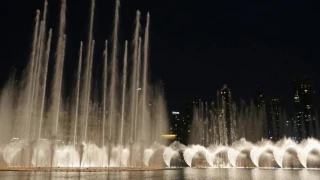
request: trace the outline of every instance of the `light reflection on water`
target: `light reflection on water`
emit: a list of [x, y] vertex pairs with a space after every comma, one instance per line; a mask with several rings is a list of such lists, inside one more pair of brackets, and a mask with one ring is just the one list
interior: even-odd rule
[[320, 179], [320, 170], [315, 170], [299, 169], [295, 170], [277, 169], [241, 169], [231, 168], [221, 169], [211, 168], [205, 169], [185, 168], [183, 169], [166, 170], [152, 171], [134, 171], [112, 172], [42, 172], [24, 172], [4, 171], [0, 171], [0, 180], [64, 180], [68, 179], [73, 180], [106, 180], [104, 179], [113, 180], [139, 180], [143, 179], [148, 180], [178, 180], [182, 179], [191, 180], [204, 180], [208, 179], [213, 180], [313, 180]]

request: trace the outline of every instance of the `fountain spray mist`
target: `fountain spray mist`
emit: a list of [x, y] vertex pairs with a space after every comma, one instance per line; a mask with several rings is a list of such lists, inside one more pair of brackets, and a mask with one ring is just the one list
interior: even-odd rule
[[74, 136], [73, 141], [74, 147], [76, 144], [77, 131], [78, 119], [79, 107], [80, 89], [80, 83], [82, 67], [82, 63], [83, 47], [83, 43], [81, 40], [80, 45], [79, 55], [78, 66], [77, 76], [76, 89], [76, 100], [75, 109], [75, 113], [74, 118], [75, 116], [74, 125]]
[[111, 82], [108, 101], [109, 99], [109, 107], [108, 111], [109, 115], [108, 117], [109, 125], [109, 134], [108, 138], [110, 142], [111, 141], [116, 132], [113, 131], [115, 124], [114, 122], [117, 122], [117, 116], [116, 111], [117, 103], [116, 99], [118, 95], [117, 92], [117, 83], [118, 79], [117, 74], [117, 62], [118, 64], [117, 57], [118, 35], [119, 21], [119, 13], [120, 1], [116, 0], [115, 9], [115, 17], [114, 21], [113, 38], [112, 45], [111, 64]]
[[38, 10], [36, 11], [36, 15], [35, 22], [36, 20], [33, 37], [32, 50], [30, 60], [30, 66], [29, 64], [30, 69], [27, 71], [29, 72], [28, 76], [28, 80], [27, 87], [28, 91], [27, 98], [28, 96], [27, 105], [27, 122], [26, 122], [28, 126], [27, 127], [27, 133], [26, 135], [29, 142], [29, 137], [31, 125], [31, 114], [32, 110], [31, 107], [32, 99], [33, 93], [32, 95], [33, 90], [33, 86], [34, 76], [33, 71], [35, 64], [37, 47], [37, 43], [39, 27], [39, 22], [40, 10]]
[[127, 51], [128, 45], [128, 41], [125, 41], [125, 48], [124, 57], [123, 64], [124, 62], [123, 69], [122, 86], [122, 97], [121, 114], [121, 123], [120, 140], [120, 159], [120, 166], [121, 164], [122, 155], [123, 147], [123, 141], [124, 127], [125, 109], [126, 92], [127, 70], [127, 63], [128, 49]]
[[[110, 71], [108, 71], [108, 41], [105, 42], [104, 67], [97, 66], [93, 63], [94, 59], [94, 53], [93, 24], [95, 4], [93, 0], [90, 10], [89, 35], [86, 48], [81, 41], [77, 59], [75, 87], [66, 84], [62, 89], [66, 48], [66, 38], [65, 32], [66, 20], [66, 1], [62, 0], [56, 41], [52, 39], [54, 37], [50, 28], [49, 34], [46, 30], [47, 23], [46, 18], [48, 9], [46, 0], [44, 7], [44, 15], [37, 11], [31, 55], [26, 72], [27, 74], [16, 80], [14, 76], [11, 77], [0, 95], [0, 135], [1, 139], [0, 146], [0, 154], [7, 166], [16, 167], [28, 166], [28, 168], [39, 167], [103, 167], [107, 166], [111, 167], [128, 166], [130, 160], [130, 167], [141, 167], [142, 162], [148, 162], [152, 154], [144, 154], [145, 150], [152, 148], [154, 152], [161, 146], [156, 144], [160, 141], [161, 134], [166, 133], [165, 129], [167, 118], [163, 90], [159, 90], [160, 86], [149, 88], [148, 79], [148, 40], [143, 42], [140, 32], [140, 12], [137, 10], [136, 24], [132, 50], [130, 51], [127, 40], [125, 43], [123, 64], [118, 62], [119, 1], [116, 1], [116, 7], [110, 65]], [[56, 46], [53, 68], [49, 66], [51, 46]], [[97, 74], [103, 68], [102, 83], [95, 82], [95, 88], [91, 89], [91, 80], [102, 78]], [[148, 39], [148, 32], [146, 31], [144, 37]], [[122, 81], [117, 80], [121, 73]], [[129, 62], [128, 57], [132, 57], [133, 61]], [[51, 76], [48, 72], [53, 72], [53, 76]], [[100, 90], [103, 91], [100, 98]], [[56, 45], [51, 45], [52, 41]], [[122, 72], [117, 71], [121, 68]], [[146, 30], [150, 27], [147, 25]], [[48, 88], [51, 83], [52, 87]], [[133, 66], [129, 68], [129, 64]], [[132, 77], [128, 77], [129, 73]]]
[[[139, 123], [138, 109], [139, 103], [139, 91], [141, 90], [140, 87], [140, 74], [141, 58], [141, 51], [142, 41], [141, 37], [139, 37], [138, 50], [137, 67], [136, 66], [137, 71], [137, 75], [136, 86], [138, 89], [136, 90], [135, 103], [135, 128], [136, 130]], [[135, 131], [136, 142], [137, 141], [141, 140], [140, 139], [138, 132], [139, 131]]]
[[[133, 44], [134, 51], [133, 52], [133, 58], [132, 73], [131, 77], [132, 75], [131, 83], [132, 81], [131, 88], [131, 98], [132, 96], [130, 108], [131, 110], [131, 123], [132, 125], [136, 125], [135, 116], [135, 112], [136, 92], [138, 87], [136, 86], [137, 76], [137, 69], [138, 55], [138, 51], [139, 47], [138, 46], [139, 40], [140, 22], [140, 11], [137, 11], [136, 13], [136, 17], [135, 24], [136, 24], [134, 33]], [[135, 141], [135, 134], [136, 126], [131, 126], [131, 142]]]
[[92, 51], [93, 47], [92, 47], [94, 43], [92, 42], [93, 36], [93, 32], [94, 14], [95, 4], [95, 0], [92, 0], [91, 3], [90, 22], [88, 38], [88, 42], [86, 60], [86, 71], [85, 75], [86, 75], [85, 79], [84, 98], [84, 121], [85, 125], [84, 134], [84, 141], [88, 140], [87, 139], [87, 128], [89, 112], [90, 100], [91, 79], [92, 63], [92, 58], [91, 58], [93, 53]]
[[85, 141], [87, 141], [88, 137], [87, 133], [88, 129], [88, 120], [89, 112], [90, 102], [91, 88], [91, 84], [92, 68], [93, 58], [94, 52], [94, 48], [95, 42], [93, 39], [91, 46], [89, 62], [89, 72], [91, 72], [87, 75], [89, 75], [88, 79], [87, 90], [87, 97], [86, 95], [87, 99], [86, 102], [87, 102], [85, 118], [86, 118], [85, 121]]
[[53, 135], [55, 136], [59, 135], [58, 134], [59, 118], [60, 113], [61, 93], [62, 80], [63, 70], [64, 57], [65, 45], [66, 41], [65, 40], [65, 34], [66, 14], [66, 0], [61, 0], [60, 20], [59, 27], [58, 41], [57, 45], [55, 70], [53, 83], [52, 94], [52, 115], [54, 123], [53, 128], [54, 126]]
[[[144, 44], [143, 63], [143, 67], [142, 86], [142, 99], [141, 118], [142, 124], [141, 122], [142, 128], [142, 129], [146, 129], [151, 126], [150, 125], [146, 119], [149, 114], [147, 110], [147, 98], [149, 99], [148, 95], [149, 93], [148, 88], [147, 90], [148, 84], [148, 55], [149, 37], [149, 32], [150, 16], [148, 12], [147, 14], [147, 21], [145, 29]], [[141, 136], [144, 138], [149, 138], [146, 133]]]
[[39, 125], [39, 129], [38, 140], [40, 140], [41, 136], [43, 120], [44, 112], [45, 101], [46, 93], [47, 78], [48, 70], [48, 65], [50, 54], [51, 45], [52, 33], [52, 29], [50, 29], [49, 32], [49, 36], [47, 42], [45, 56], [44, 70], [43, 74], [42, 91], [41, 109], [40, 116]]
[[101, 133], [102, 139], [102, 147], [104, 147], [105, 143], [105, 129], [106, 119], [107, 101], [107, 92], [108, 68], [108, 42], [106, 39], [105, 43], [104, 58], [104, 62], [103, 79], [103, 102], [102, 123], [103, 121], [102, 130], [102, 135]]

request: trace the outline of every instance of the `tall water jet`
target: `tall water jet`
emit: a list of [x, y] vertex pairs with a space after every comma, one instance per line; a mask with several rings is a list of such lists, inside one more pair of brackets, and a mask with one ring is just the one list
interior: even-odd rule
[[105, 132], [106, 124], [107, 98], [107, 92], [108, 68], [108, 42], [106, 39], [105, 44], [105, 48], [103, 53], [104, 57], [104, 61], [103, 76], [103, 83], [102, 81], [103, 87], [103, 98], [102, 117], [102, 134], [101, 132], [102, 140], [102, 149], [103, 147], [102, 156], [102, 165], [104, 168], [105, 164], [105, 158], [106, 154], [105, 139], [106, 135]]
[[52, 33], [52, 29], [50, 29], [49, 32], [49, 36], [47, 42], [45, 56], [44, 70], [43, 77], [42, 85], [42, 89], [41, 93], [42, 93], [40, 112], [39, 129], [38, 140], [40, 140], [41, 136], [42, 129], [42, 125], [44, 113], [45, 100], [46, 94], [47, 77], [48, 71], [48, 65], [50, 54], [51, 45]]
[[88, 37], [88, 42], [86, 60], [86, 68], [85, 79], [84, 98], [84, 125], [85, 123], [84, 132], [84, 141], [88, 140], [87, 139], [87, 128], [89, 112], [90, 98], [91, 81], [92, 65], [92, 59], [93, 39], [93, 32], [94, 14], [95, 4], [95, 0], [92, 0], [91, 3], [90, 21]]
[[66, 0], [61, 0], [60, 20], [59, 27], [58, 41], [57, 46], [56, 57], [55, 68], [53, 84], [52, 93], [52, 107], [53, 127], [53, 132], [52, 134], [56, 139], [58, 135], [59, 118], [60, 112], [61, 95], [62, 81], [64, 57], [66, 38], [65, 39], [66, 9]]
[[[136, 87], [137, 87], [135, 99], [135, 119], [134, 117], [135, 125], [135, 129], [139, 128], [138, 127], [139, 122], [140, 123], [138, 118], [139, 118], [138, 110], [139, 102], [140, 80], [140, 75], [141, 59], [141, 51], [142, 41], [141, 37], [139, 37], [138, 50], [137, 67], [136, 66], [137, 71], [137, 75]], [[136, 137], [136, 141], [142, 140], [139, 138], [141, 138], [140, 133], [139, 135], [137, 130], [135, 136]]]
[[[45, 46], [46, 38], [46, 34], [45, 36], [46, 28], [47, 12], [48, 4], [47, 0], [45, 0], [44, 5], [44, 10], [41, 25], [42, 25], [40, 35], [39, 34], [40, 37], [42, 45], [40, 49], [39, 57], [39, 63], [42, 57], [43, 59], [44, 57], [44, 68], [40, 68], [43, 69], [42, 76], [42, 81], [38, 81], [40, 82], [40, 98], [41, 98], [39, 103], [40, 105], [39, 124], [38, 136], [37, 140], [39, 141], [41, 137], [42, 126], [44, 110], [44, 106], [45, 102], [47, 78], [48, 66], [49, 59], [51, 46], [52, 30], [52, 29], [49, 30], [48, 41], [47, 39], [47, 43]], [[40, 77], [40, 72], [39, 75]]]
[[95, 42], [93, 39], [91, 46], [89, 62], [89, 69], [87, 89], [87, 94], [86, 99], [87, 97], [86, 101], [87, 103], [85, 113], [86, 111], [85, 118], [85, 141], [87, 141], [88, 137], [87, 133], [88, 129], [88, 123], [89, 109], [90, 103], [91, 87], [91, 81], [92, 71], [92, 67], [94, 52], [94, 48]]
[[[50, 54], [52, 30], [50, 29], [48, 40], [47, 41], [46, 38], [46, 28], [47, 12], [48, 4], [47, 0], [45, 0], [44, 5], [44, 10], [40, 27], [38, 47], [38, 52], [37, 59], [38, 63], [37, 72], [37, 77], [36, 77], [38, 81], [37, 83], [38, 87], [37, 87], [35, 92], [40, 94], [40, 99], [38, 99], [38, 95], [35, 96], [36, 98], [35, 102], [37, 103], [35, 106], [35, 112], [38, 112], [38, 108], [40, 108], [40, 114], [36, 114], [35, 117], [39, 116], [39, 120], [38, 124], [39, 126], [38, 131], [38, 135], [37, 140], [39, 141], [41, 135], [44, 104], [47, 79], [48, 63]], [[44, 60], [44, 64], [42, 64], [42, 60]], [[36, 128], [34, 132], [36, 133]]]
[[26, 104], [27, 110], [27, 125], [27, 131], [26, 133], [27, 139], [29, 142], [29, 137], [31, 125], [31, 114], [32, 110], [31, 106], [32, 100], [33, 93], [32, 95], [33, 90], [33, 86], [34, 76], [33, 72], [35, 64], [36, 59], [37, 43], [39, 27], [39, 22], [40, 10], [37, 10], [36, 15], [35, 22], [36, 20], [33, 37], [32, 50], [30, 60], [30, 68], [28, 71], [28, 83], [27, 87], [28, 91], [27, 96], [27, 106]]
[[33, 135], [33, 139], [37, 139], [36, 135], [37, 131], [40, 128], [37, 128], [38, 124], [40, 126], [39, 122], [36, 122], [36, 117], [38, 117], [38, 105], [40, 104], [39, 100], [40, 101], [38, 94], [41, 93], [41, 87], [40, 89], [41, 83], [40, 85], [41, 79], [41, 72], [43, 68], [42, 67], [42, 60], [41, 62], [44, 52], [44, 48], [45, 40], [44, 35], [45, 37], [45, 32], [44, 21], [42, 20], [40, 24], [40, 29], [38, 41], [37, 50], [38, 50], [36, 60], [36, 67], [34, 73], [35, 80], [34, 83], [33, 95], [32, 99], [34, 99], [33, 104], [31, 104], [31, 105], [33, 109], [32, 115], [31, 115], [34, 122], [33, 128], [34, 126]]
[[[150, 15], [148, 12], [147, 17], [147, 21], [145, 29], [144, 41], [144, 45], [143, 62], [143, 66], [142, 85], [142, 103], [141, 118], [142, 124], [141, 122], [142, 128], [143, 129], [147, 129], [151, 126], [150, 125], [146, 119], [149, 114], [147, 110], [146, 103], [147, 105], [147, 100], [149, 93], [148, 88], [147, 90], [148, 84], [148, 55], [149, 37], [149, 29], [150, 19]], [[149, 137], [145, 134], [143, 134], [142, 137], [147, 138]]]
[[132, 72], [132, 76], [131, 83], [132, 81], [131, 88], [131, 106], [130, 104], [131, 113], [130, 111], [131, 117], [131, 125], [132, 123], [131, 130], [131, 142], [135, 141], [136, 140], [135, 133], [136, 128], [135, 123], [136, 125], [135, 118], [135, 110], [136, 92], [138, 87], [136, 86], [137, 76], [137, 68], [138, 56], [138, 52], [139, 46], [138, 48], [139, 40], [140, 21], [140, 11], [137, 11], [136, 14], [136, 18], [135, 22], [136, 24], [134, 33], [133, 44], [134, 51], [133, 52], [133, 59]]
[[103, 122], [102, 129], [102, 147], [104, 147], [105, 141], [105, 125], [106, 119], [107, 101], [107, 89], [108, 71], [108, 42], [106, 39], [105, 43], [104, 58], [104, 62], [103, 79], [103, 101], [102, 124]]
[[76, 101], [75, 106], [74, 123], [74, 135], [73, 142], [75, 148], [76, 143], [77, 131], [78, 119], [79, 107], [80, 89], [80, 82], [81, 78], [82, 64], [83, 46], [83, 42], [81, 40], [80, 45], [79, 55], [78, 66], [77, 74], [76, 91]]
[[136, 86], [137, 76], [137, 67], [138, 57], [139, 41], [140, 23], [140, 11], [136, 11], [135, 27], [133, 39], [133, 51], [132, 60], [131, 81], [131, 85], [130, 91], [131, 89], [130, 102], [130, 117], [129, 115], [131, 128], [130, 131], [130, 149], [131, 153], [130, 160], [130, 166], [134, 165], [131, 163], [135, 160], [132, 158], [134, 158], [133, 154], [135, 154], [134, 150], [133, 143], [136, 142], [136, 131], [137, 131], [136, 127], [135, 114], [136, 98], [136, 94], [138, 87]]
[[[62, 0], [59, 27], [57, 33], [56, 50], [52, 70], [49, 64], [52, 40], [52, 30], [46, 33], [47, 0], [45, 4], [43, 18], [40, 24], [40, 11], [37, 10], [32, 51], [27, 71], [27, 76], [22, 76], [22, 81], [17, 81], [12, 76], [6, 87], [1, 91], [0, 102], [0, 127], [7, 127], [9, 130], [0, 131], [1, 138], [0, 147], [0, 154], [7, 166], [25, 166], [29, 168], [42, 167], [56, 167], [60, 166], [69, 167], [104, 167], [107, 162], [109, 166], [127, 166], [130, 156], [130, 166], [142, 167], [143, 161], [147, 162], [150, 157], [143, 152], [150, 147], [152, 139], [156, 144], [161, 134], [165, 133], [165, 126], [167, 118], [162, 86], [149, 88], [148, 79], [148, 40], [143, 44], [139, 34], [140, 16], [138, 11], [135, 37], [135, 44], [131, 55], [129, 53], [128, 42], [125, 42], [125, 49], [122, 70], [122, 74], [118, 70], [119, 66], [117, 55], [119, 16], [119, 1], [116, 2], [116, 13], [111, 62], [110, 83], [108, 78], [107, 41], [105, 48], [103, 83], [94, 82], [95, 88], [91, 88], [91, 81], [99, 76], [98, 71], [92, 71], [100, 68], [93, 64], [94, 57], [93, 22], [94, 1], [92, 1], [88, 48], [81, 42], [76, 70], [75, 87], [68, 84], [62, 88], [64, 72], [64, 65], [66, 48], [65, 21], [66, 1]], [[128, 69], [128, 56], [133, 56], [133, 68]], [[128, 73], [133, 74], [133, 80], [128, 78]], [[122, 75], [122, 80], [118, 81], [118, 74]], [[100, 99], [100, 87], [103, 92]], [[102, 138], [102, 147], [98, 145]], [[130, 142], [130, 148], [124, 147]], [[148, 39], [148, 31], [144, 36]], [[141, 93], [142, 87], [146, 92]], [[53, 72], [52, 81], [50, 73]], [[49, 89], [48, 84], [53, 84]], [[104, 141], [107, 136], [109, 141]], [[83, 57], [85, 52], [87, 57]], [[116, 123], [118, 119], [121, 123]], [[130, 139], [130, 134], [134, 134]]]
[[119, 13], [120, 1], [116, 0], [115, 9], [115, 14], [114, 23], [112, 48], [111, 61], [111, 82], [109, 94], [109, 107], [108, 111], [109, 115], [108, 119], [109, 123], [109, 141], [110, 143], [115, 133], [113, 129], [115, 125], [116, 119], [116, 109], [117, 105], [116, 98], [118, 96], [117, 91], [117, 85], [116, 83], [118, 78], [117, 75], [117, 62], [118, 64], [117, 57], [118, 35], [119, 21]]
[[[127, 53], [128, 55], [127, 49], [128, 43], [129, 42], [125, 41], [125, 48], [124, 57], [123, 64], [124, 62], [123, 68], [122, 87], [122, 97], [121, 114], [121, 123], [120, 140], [120, 145], [121, 151], [119, 152], [122, 152], [123, 145], [123, 138], [124, 126], [125, 108], [125, 103], [126, 95], [125, 97], [126, 90], [127, 72]], [[122, 153], [120, 155], [120, 161], [122, 158]], [[120, 165], [121, 167], [121, 162]]]

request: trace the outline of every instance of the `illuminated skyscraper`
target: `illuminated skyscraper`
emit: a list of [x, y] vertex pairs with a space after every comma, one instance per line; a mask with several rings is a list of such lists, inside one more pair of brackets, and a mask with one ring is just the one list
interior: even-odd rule
[[232, 144], [232, 142], [236, 140], [236, 135], [235, 130], [236, 126], [235, 115], [235, 110], [234, 106], [232, 102], [232, 98], [230, 89], [228, 88], [226, 84], [225, 84], [222, 89], [218, 90], [217, 95], [217, 103], [218, 117], [219, 129], [220, 143], [228, 144]]
[[296, 126], [297, 136], [298, 134], [298, 140], [301, 140], [302, 138], [311, 137], [315, 136], [317, 131], [318, 126], [317, 128], [318, 123], [316, 123], [316, 119], [315, 96], [315, 92], [314, 88], [312, 84], [312, 78], [308, 76], [300, 75], [293, 80], [293, 90], [294, 96], [293, 98], [294, 102]]
[[170, 121], [171, 119], [170, 133], [176, 135], [176, 140], [184, 144], [188, 143], [187, 142], [188, 134], [190, 131], [190, 125], [185, 118], [180, 112], [176, 111], [172, 111]]
[[256, 119], [254, 120], [255, 122], [253, 123], [255, 127], [255, 133], [257, 137], [252, 139], [255, 140], [259, 140], [262, 138], [267, 138], [268, 136], [267, 129], [267, 118], [265, 98], [263, 92], [260, 87], [261, 86], [257, 85], [254, 92], [253, 101], [255, 108], [253, 112], [255, 112]]
[[264, 95], [263, 97], [263, 92], [260, 87], [261, 86], [257, 85], [255, 90], [254, 93], [254, 98], [253, 96], [254, 103], [257, 108], [263, 107], [265, 104]]
[[284, 112], [283, 107], [283, 102], [282, 98], [272, 98], [269, 103], [269, 111], [268, 130], [268, 134], [269, 138], [276, 141], [283, 137], [283, 113]]

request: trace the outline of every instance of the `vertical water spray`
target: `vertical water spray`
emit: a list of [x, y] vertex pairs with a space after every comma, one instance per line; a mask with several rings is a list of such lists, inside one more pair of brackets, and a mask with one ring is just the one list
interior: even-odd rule
[[41, 32], [42, 36], [41, 38], [43, 39], [42, 44], [43, 42], [43, 50], [41, 47], [40, 51], [41, 53], [39, 58], [42, 58], [44, 55], [44, 68], [40, 68], [43, 69], [42, 76], [42, 81], [39, 81], [40, 87], [40, 91], [39, 89], [41, 96], [40, 94], [41, 99], [39, 101], [40, 107], [39, 122], [38, 141], [41, 137], [42, 123], [43, 119], [45, 95], [46, 95], [45, 90], [46, 92], [47, 75], [49, 58], [50, 54], [51, 43], [52, 33], [52, 29], [50, 29], [46, 46], [45, 47], [46, 38], [45, 40], [46, 25], [46, 21], [48, 4], [47, 0], [45, 0], [44, 5], [44, 11], [42, 19], [42, 24], [43, 28], [41, 28], [42, 34]]
[[91, 58], [93, 53], [92, 51], [93, 47], [92, 48], [93, 44], [93, 32], [94, 14], [95, 4], [95, 0], [92, 0], [91, 2], [90, 21], [89, 31], [88, 38], [88, 43], [86, 59], [86, 78], [84, 83], [85, 87], [84, 91], [85, 95], [84, 104], [84, 122], [85, 120], [84, 138], [85, 142], [87, 139], [87, 128], [89, 112], [90, 100], [90, 94], [91, 82], [92, 64]]
[[58, 40], [56, 56], [56, 61], [54, 73], [53, 87], [52, 92], [52, 114], [54, 127], [53, 131], [53, 135], [56, 136], [58, 135], [59, 115], [60, 115], [61, 92], [62, 80], [63, 66], [64, 60], [65, 42], [64, 33], [65, 29], [66, 13], [66, 0], [61, 0], [61, 4], [60, 17]]
[[74, 147], [76, 144], [77, 131], [78, 119], [79, 106], [80, 90], [80, 83], [82, 67], [82, 63], [83, 47], [83, 43], [81, 40], [79, 53], [78, 68], [77, 74], [76, 91], [76, 100], [75, 109], [75, 113], [74, 118], [75, 116], [74, 125], [74, 136], [73, 141]]
[[105, 132], [106, 120], [107, 102], [107, 92], [108, 68], [108, 42], [106, 39], [105, 43], [104, 58], [103, 81], [103, 83], [102, 81], [103, 87], [103, 99], [102, 116], [102, 130], [101, 134], [102, 138], [102, 165], [104, 168], [105, 164]]
[[[149, 36], [149, 29], [150, 19], [150, 15], [148, 12], [147, 17], [147, 21], [145, 29], [144, 42], [143, 62], [143, 67], [142, 86], [142, 110], [141, 117], [142, 115], [141, 122], [142, 120], [141, 126], [142, 124], [142, 129], [146, 129], [150, 127], [149, 126], [148, 121], [146, 121], [147, 109], [146, 105], [147, 103], [147, 98], [149, 94], [148, 94], [149, 92], [147, 88], [148, 80], [148, 54]], [[147, 138], [146, 134], [142, 136], [145, 138]]]
[[47, 77], [48, 69], [48, 65], [50, 54], [51, 45], [52, 33], [52, 29], [50, 29], [49, 32], [49, 36], [47, 42], [45, 56], [44, 69], [42, 85], [42, 93], [41, 104], [39, 124], [40, 125], [39, 128], [38, 140], [40, 140], [41, 137], [42, 125], [44, 113], [45, 98], [46, 94]]
[[127, 58], [128, 54], [127, 49], [128, 45], [128, 41], [125, 41], [125, 45], [124, 58], [123, 72], [122, 83], [122, 97], [121, 114], [121, 122], [120, 139], [120, 167], [121, 165], [121, 158], [123, 146], [123, 139], [124, 127], [125, 109], [125, 103], [126, 95], [125, 97], [126, 92], [126, 88], [127, 74]]
[[108, 70], [108, 42], [106, 39], [105, 43], [104, 58], [104, 62], [103, 79], [103, 106], [102, 119], [103, 123], [102, 130], [102, 147], [104, 147], [105, 141], [105, 126], [106, 116], [107, 96], [107, 88]]
[[91, 86], [92, 67], [93, 60], [94, 50], [95, 41], [93, 39], [91, 46], [90, 54], [91, 56], [90, 55], [89, 66], [89, 72], [91, 73], [89, 73], [87, 89], [87, 97], [86, 95], [87, 99], [86, 102], [88, 103], [86, 107], [85, 126], [85, 140], [87, 143], [87, 139], [88, 123], [89, 110], [90, 102]]
[[135, 129], [136, 131], [134, 124], [135, 126], [135, 108], [136, 92], [138, 87], [136, 87], [137, 75], [137, 71], [136, 66], [137, 68], [138, 54], [138, 47], [139, 39], [140, 21], [140, 11], [137, 11], [136, 14], [136, 18], [135, 22], [136, 24], [134, 34], [133, 44], [134, 48], [133, 55], [133, 63], [132, 67], [133, 67], [132, 71], [131, 86], [131, 98], [130, 111], [131, 109], [130, 115], [131, 113], [131, 142], [135, 141]]
[[40, 10], [37, 10], [36, 12], [36, 16], [35, 21], [36, 21], [34, 30], [32, 46], [32, 50], [30, 60], [30, 67], [28, 77], [28, 83], [27, 108], [27, 135], [27, 140], [29, 140], [29, 136], [31, 125], [31, 114], [32, 110], [31, 105], [30, 107], [32, 101], [31, 96], [32, 98], [33, 84], [34, 78], [33, 73], [36, 59], [37, 43], [39, 27], [39, 22]]
[[41, 20], [40, 27], [38, 38], [36, 55], [35, 60], [35, 66], [33, 70], [33, 78], [31, 98], [30, 105], [31, 113], [30, 111], [31, 120], [30, 124], [31, 124], [33, 128], [32, 135], [32, 139], [35, 139], [36, 132], [37, 128], [36, 129], [36, 124], [35, 119], [36, 121], [38, 106], [37, 108], [38, 103], [39, 83], [41, 63], [42, 47], [43, 41], [42, 43], [44, 31], [44, 22], [42, 21]]
[[115, 11], [114, 27], [113, 32], [113, 43], [112, 47], [111, 64], [111, 69], [112, 67], [111, 74], [111, 81], [109, 97], [109, 111], [108, 109], [109, 117], [108, 116], [109, 124], [109, 138], [108, 136], [109, 141], [111, 141], [113, 136], [114, 131], [113, 131], [115, 127], [113, 122], [116, 122], [116, 106], [117, 90], [116, 86], [117, 80], [117, 54], [118, 38], [119, 18], [119, 11], [120, 1], [116, 0]]
[[136, 70], [137, 68], [137, 76], [136, 87], [138, 87], [139, 89], [137, 89], [135, 90], [136, 94], [135, 105], [135, 125], [136, 135], [135, 133], [136, 140], [140, 140], [139, 138], [137, 129], [138, 125], [139, 121], [138, 123], [139, 118], [138, 114], [139, 98], [140, 84], [140, 74], [141, 58], [141, 51], [142, 41], [141, 37], [139, 37], [138, 52], [138, 58], [137, 58], [138, 60]]
[[[107, 41], [106, 41], [103, 72], [103, 84], [95, 82], [96, 88], [91, 87], [93, 77], [100, 76], [92, 71], [95, 66], [93, 62], [94, 53], [93, 26], [95, 0], [92, 1], [89, 35], [87, 48], [81, 41], [80, 45], [76, 78], [74, 78], [75, 87], [67, 86], [63, 88], [64, 65], [66, 48], [66, 37], [65, 33], [66, 17], [66, 0], [61, 0], [61, 6], [54, 58], [52, 70], [49, 64], [52, 43], [54, 43], [52, 31], [46, 32], [48, 4], [45, 0], [44, 13], [37, 12], [31, 55], [28, 66], [27, 75], [21, 82], [11, 80], [0, 95], [1, 116], [0, 121], [0, 127], [6, 127], [10, 130], [3, 129], [0, 133], [6, 143], [5, 148], [0, 147], [0, 153], [8, 166], [52, 167], [64, 167], [77, 166], [98, 167], [105, 166], [104, 160], [108, 160], [109, 167], [114, 166], [122, 166], [127, 166], [129, 155], [131, 153], [131, 165], [140, 166], [141, 160], [146, 158], [144, 148], [150, 143], [149, 139], [155, 140], [163, 132], [163, 124], [166, 113], [162, 91], [148, 86], [148, 32], [145, 32], [146, 43], [139, 38], [140, 22], [140, 11], [137, 12], [133, 51], [133, 68], [128, 69], [131, 62], [128, 62], [129, 51], [128, 42], [125, 42], [125, 48], [122, 74], [118, 71], [119, 65], [117, 57], [118, 55], [119, 1], [116, 1], [115, 21], [112, 52], [110, 63], [110, 72], [108, 76], [108, 55]], [[63, 96], [65, 92], [74, 94], [72, 102]], [[127, 142], [127, 138], [131, 133], [130, 148], [123, 149]], [[149, 106], [147, 99], [150, 94], [154, 100]], [[102, 137], [102, 148], [98, 146], [97, 141]], [[99, 90], [103, 91], [103, 98], [99, 99]], [[23, 135], [19, 131], [19, 127], [22, 127]], [[146, 31], [148, 31], [149, 19], [147, 23]], [[50, 71], [53, 71], [52, 81], [51, 79]], [[29, 142], [20, 137], [28, 138]], [[100, 116], [100, 109], [104, 111]], [[78, 144], [80, 139], [83, 145]], [[20, 115], [21, 109], [24, 114]], [[47, 85], [51, 86], [49, 91]], [[97, 86], [101, 84], [101, 89]], [[66, 94], [67, 98], [71, 94]], [[105, 141], [106, 137], [110, 141]]]

